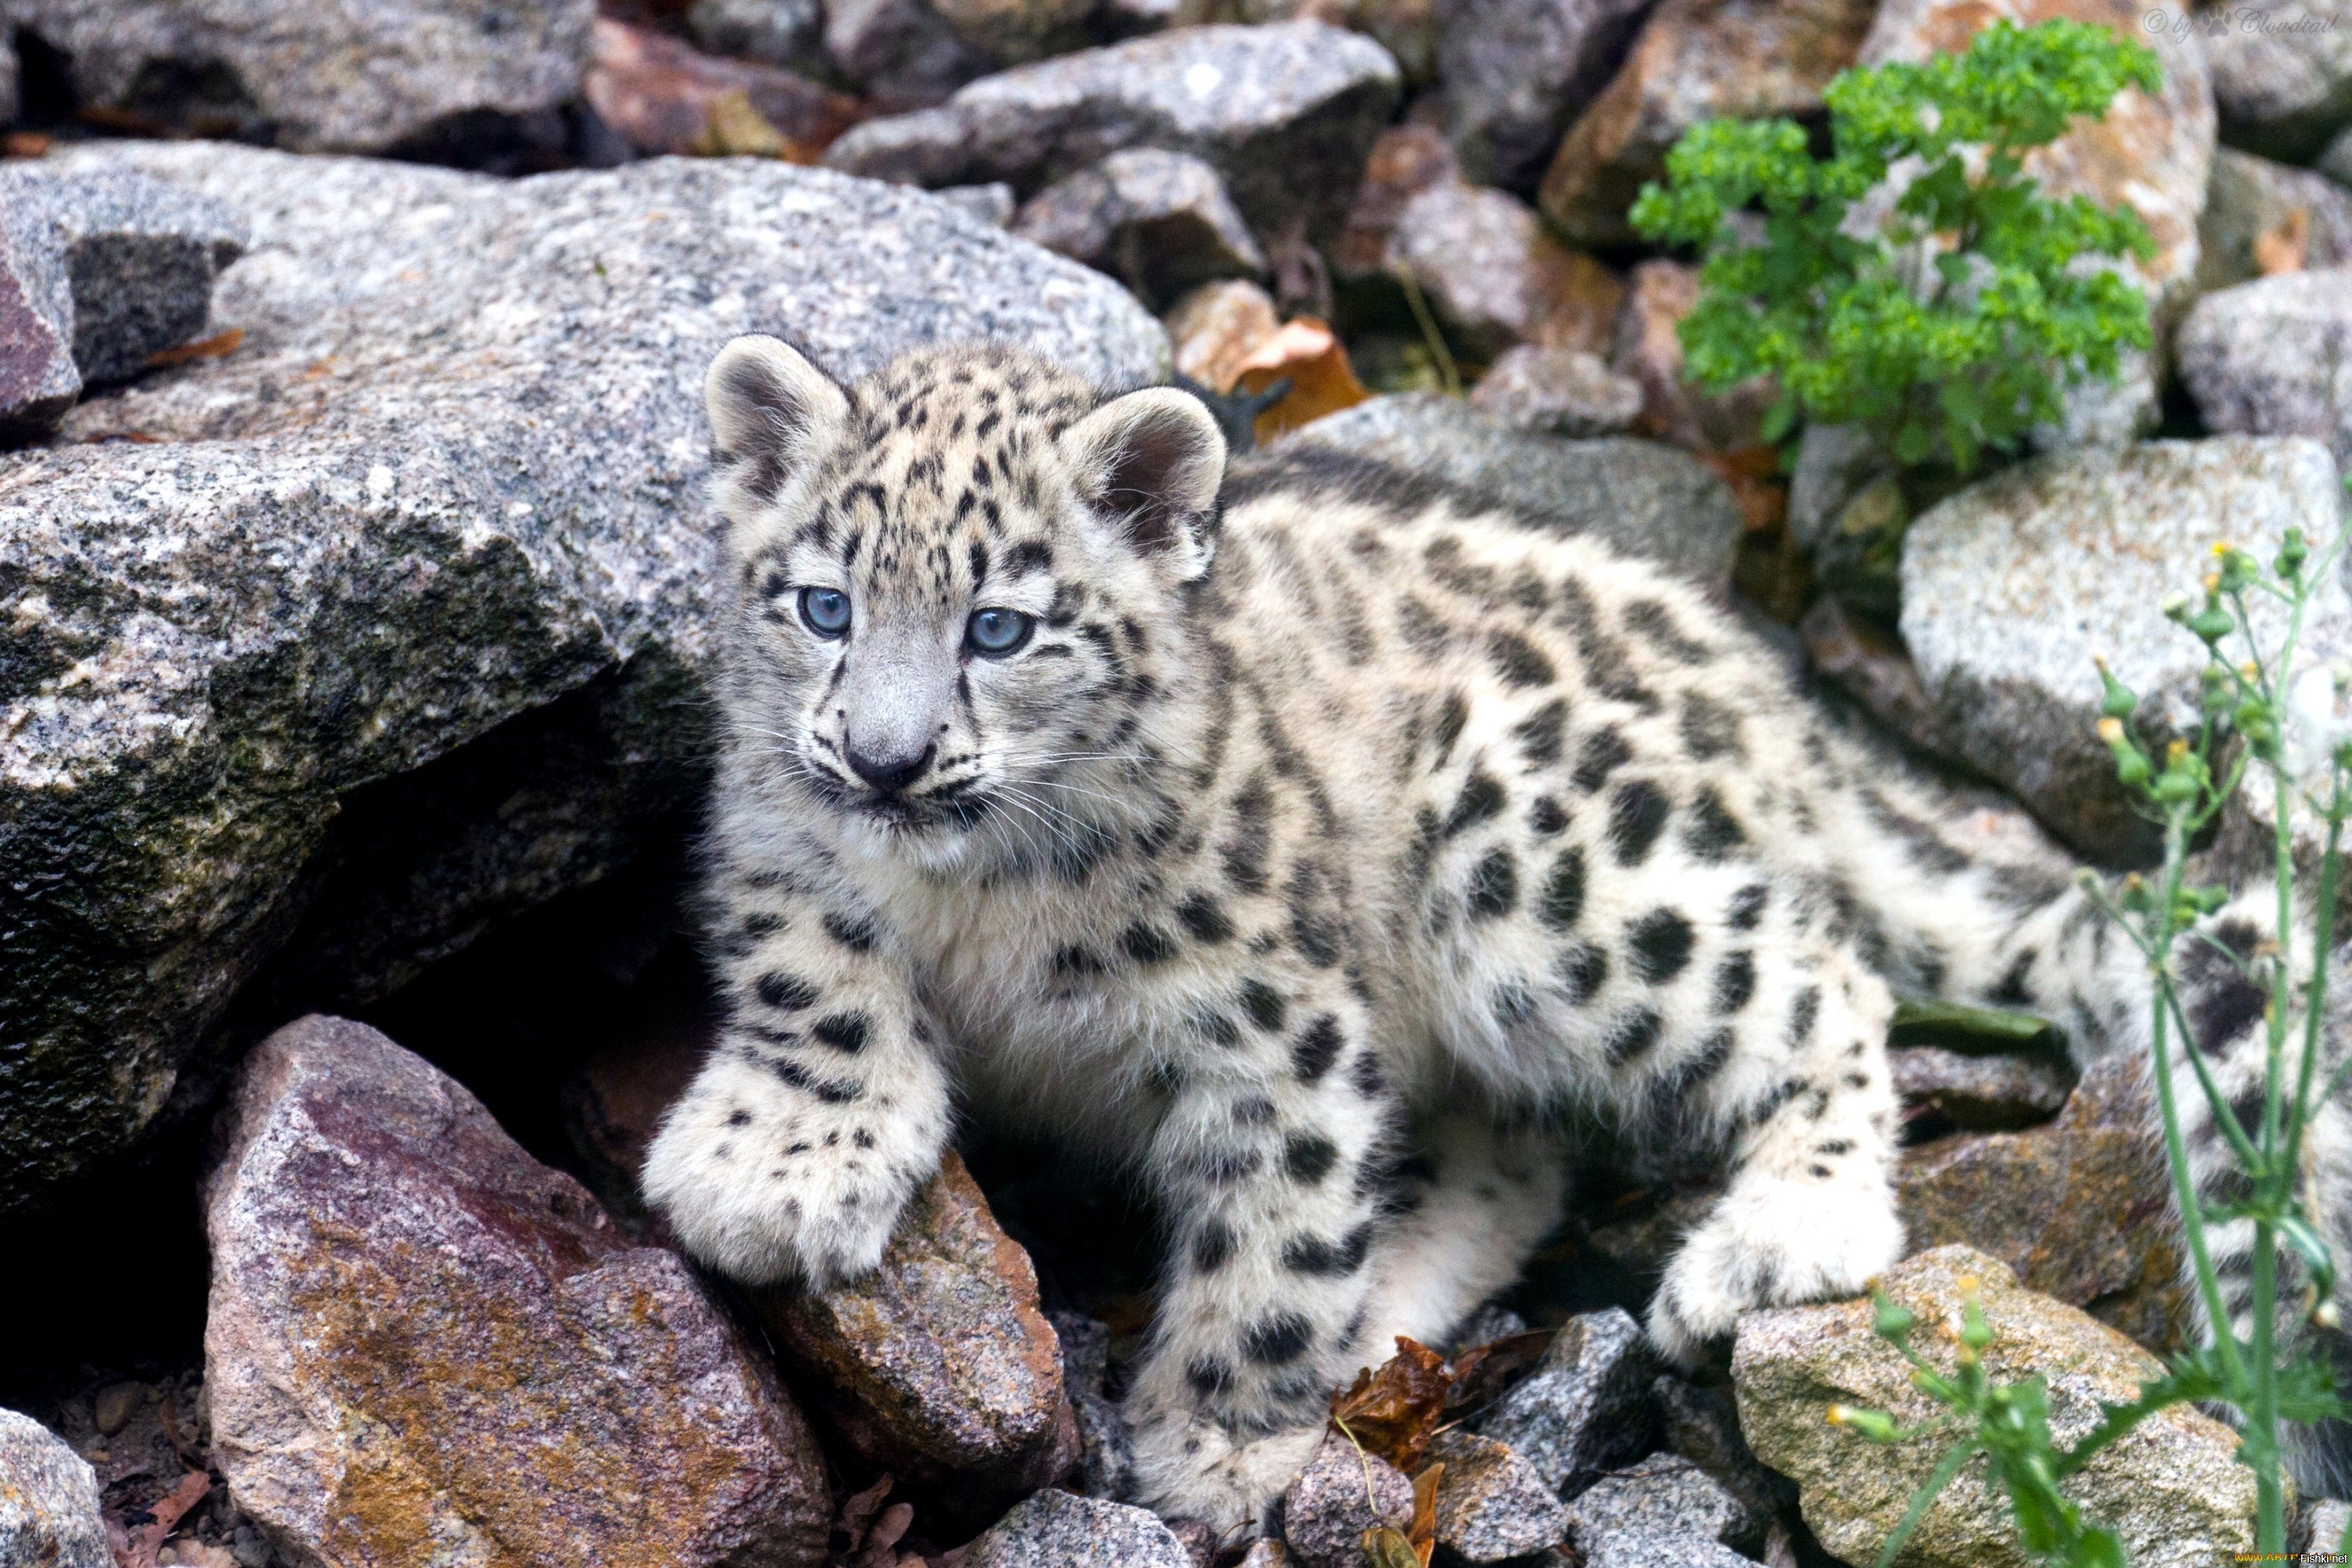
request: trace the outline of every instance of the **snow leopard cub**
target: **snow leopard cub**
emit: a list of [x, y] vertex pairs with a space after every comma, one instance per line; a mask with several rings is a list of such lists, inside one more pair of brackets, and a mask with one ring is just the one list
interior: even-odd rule
[[1408, 1335], [1434, 1341], [1514, 1276], [1564, 1202], [1560, 1129], [1591, 1120], [1714, 1158], [1727, 1185], [1666, 1269], [1648, 1325], [1664, 1352], [1686, 1359], [1750, 1307], [1854, 1292], [1902, 1247], [1888, 1175], [1898, 1128], [1884, 1047], [1894, 981], [1917, 990], [2054, 1008], [2084, 1044], [2131, 1030], [2131, 967], [2050, 850], [1975, 845], [1941, 800], [1823, 724], [1768, 650], [1701, 594], [1650, 566], [1375, 467], [1304, 447], [1236, 467], [1202, 405], [1166, 387], [1112, 396], [1009, 349], [921, 353], [845, 389], [772, 338], [730, 343], [708, 376], [729, 589], [711, 876], [731, 1022], [652, 1149], [645, 1185], [693, 1251], [734, 1277], [838, 1281], [873, 1268], [908, 1195], [931, 1173], [957, 1112], [1090, 1146], [1154, 1186], [1171, 1231], [1163, 1301], [1132, 1395], [1142, 1501], [1224, 1527], [1262, 1514], [1317, 1444], [1328, 1391]]

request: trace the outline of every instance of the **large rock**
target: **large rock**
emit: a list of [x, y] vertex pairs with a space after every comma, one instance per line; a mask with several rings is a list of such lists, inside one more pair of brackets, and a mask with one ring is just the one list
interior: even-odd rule
[[1764, 419], [1779, 395], [1768, 378], [1759, 376], [1714, 392], [1685, 379], [1680, 322], [1699, 303], [1698, 269], [1659, 257], [1639, 262], [1631, 271], [1608, 351], [1611, 370], [1638, 384], [1643, 400], [1637, 426], [1644, 433], [1696, 451], [1727, 454], [1759, 445]]
[[1663, 177], [1665, 153], [1685, 131], [1711, 116], [1754, 117], [1818, 113], [1828, 80], [1853, 62], [1876, 7], [1870, 0], [1664, 0], [1652, 14], [1622, 68], [1569, 129], [1543, 178], [1538, 202], [1546, 215], [1571, 244], [1625, 245], [1634, 238], [1624, 216], [1644, 182]]
[[2274, 157], [2299, 162], [2322, 149], [2336, 132], [2352, 121], [2352, 5], [2343, 0], [2292, 0], [2284, 4], [2222, 11], [2203, 39], [2223, 124], [2233, 143]]
[[[1885, 1410], [1908, 1426], [1942, 1413], [1911, 1384], [1909, 1364], [1873, 1332], [1874, 1305], [1866, 1300], [1748, 1313], [1739, 1321], [1732, 1368], [1743, 1427], [1760, 1459], [1798, 1482], [1805, 1520], [1831, 1553], [1850, 1563], [1872, 1563], [1952, 1437], [1948, 1428], [1936, 1426], [1901, 1444], [1881, 1448], [1825, 1418], [1833, 1403]], [[1994, 1339], [1983, 1354], [1987, 1374], [2002, 1382], [2037, 1374], [2047, 1379], [2051, 1429], [2062, 1446], [2077, 1440], [2099, 1420], [2101, 1405], [2125, 1403], [2164, 1369], [2154, 1358], [2084, 1313], [2019, 1287], [2003, 1263], [1963, 1247], [1946, 1247], [1906, 1261], [1881, 1277], [1885, 1292], [1921, 1320], [1913, 1344], [1948, 1371], [1965, 1278], [1977, 1279]], [[2237, 1435], [2186, 1405], [2152, 1416], [2091, 1461], [2065, 1489], [2087, 1518], [2118, 1531], [2130, 1562], [2144, 1568], [2190, 1568], [2252, 1550], [2254, 1475], [2236, 1461]], [[1937, 1499], [1896, 1561], [1897, 1568], [2025, 1568], [2007, 1499], [1992, 1492], [1972, 1465]]]
[[214, 1276], [206, 1327], [206, 1386], [215, 1450], [235, 1500], [300, 1568], [409, 1564], [425, 1541], [453, 1562], [802, 1564], [821, 1557], [831, 1510], [823, 1462], [811, 1434], [767, 1368], [675, 1253], [630, 1244], [579, 1184], [530, 1160], [466, 1089], [372, 1029], [315, 1016], [283, 1029], [251, 1053], [222, 1117], [205, 1198]]
[[1532, 1373], [1474, 1423], [1477, 1433], [1512, 1447], [1556, 1493], [1573, 1497], [1612, 1466], [1640, 1453], [1648, 1444], [1656, 1415], [1646, 1396], [1656, 1369], [1638, 1325], [1623, 1309], [1614, 1309], [1571, 1318], [1559, 1331]]
[[2188, 1342], [2193, 1305], [2182, 1282], [2169, 1179], [2155, 1125], [2144, 1060], [2127, 1053], [2101, 1059], [2090, 1068], [2054, 1122], [2021, 1131], [1944, 1137], [1905, 1150], [1895, 1185], [1906, 1237], [1915, 1252], [1960, 1243], [2000, 1258], [2023, 1286], [2084, 1310], [2145, 1345], [2168, 1352]]
[[2206, 295], [2191, 310], [2176, 339], [2181, 375], [2208, 426], [2220, 431], [2310, 436], [2328, 444], [2340, 468], [2352, 468], [2352, 266], [2264, 278]]
[[1266, 260], [1213, 169], [1194, 157], [1147, 148], [1124, 150], [1048, 187], [1019, 210], [1010, 227], [1013, 234], [1119, 279], [1141, 299], [1164, 307], [1195, 285], [1223, 278], [1264, 276]]
[[1651, 0], [1443, 0], [1438, 8], [1438, 61], [1446, 112], [1446, 129], [1471, 179], [1531, 195], [1574, 116], [1603, 88], [1619, 65]]
[[1643, 409], [1643, 389], [1638, 382], [1612, 371], [1599, 355], [1583, 351], [1520, 344], [1501, 353], [1467, 398], [1473, 408], [1515, 428], [1575, 438], [1622, 435], [1632, 430]]
[[1335, 1428], [1328, 1431], [1319, 1447], [1286, 1492], [1281, 1505], [1285, 1537], [1291, 1557], [1305, 1568], [1354, 1568], [1366, 1558], [1360, 1542], [1365, 1531], [1384, 1525], [1402, 1531], [1410, 1522], [1413, 1510], [1412, 1486], [1398, 1469], [1382, 1458], [1363, 1451]]
[[0, 210], [0, 443], [13, 444], [43, 437], [60, 422], [79, 394], [82, 379], [73, 359], [74, 312], [72, 294], [61, 249], [47, 225]]
[[1378, 398], [1306, 426], [1289, 439], [1349, 450], [1468, 491], [1566, 533], [1591, 532], [1626, 552], [1647, 557], [1710, 586], [1726, 585], [1743, 525], [1737, 506], [1720, 479], [1685, 453], [1655, 443], [1627, 438], [1571, 441], [1504, 426], [1455, 399], [1417, 393]]
[[1386, 272], [1391, 237], [1407, 205], [1419, 194], [1441, 183], [1457, 183], [1461, 172], [1451, 145], [1438, 127], [1428, 122], [1418, 102], [1405, 121], [1384, 130], [1372, 144], [1345, 220], [1338, 235], [1324, 245], [1323, 254], [1334, 280], [1343, 284], [1373, 278]]
[[845, 1440], [865, 1459], [919, 1484], [952, 1480], [966, 1502], [991, 1491], [1003, 1499], [1062, 1477], [1080, 1458], [1079, 1436], [1066, 1401], [1057, 1337], [1040, 1310], [1035, 1275], [1026, 1253], [1003, 1233], [960, 1159], [950, 1150], [934, 1179], [911, 1200], [875, 1273], [822, 1293], [782, 1286], [757, 1293], [754, 1307], [788, 1363], [799, 1369]]
[[2352, 191], [2326, 176], [2224, 147], [2216, 149], [2205, 207], [2200, 221], [2200, 259], [2197, 280], [2200, 292], [2208, 292], [2282, 270], [2352, 267]]
[[1606, 1555], [1608, 1537], [1641, 1537], [1666, 1550], [1680, 1544], [1696, 1550], [1702, 1543], [1728, 1547], [1748, 1555], [1760, 1552], [1770, 1519], [1758, 1508], [1743, 1500], [1692, 1460], [1675, 1454], [1654, 1454], [1601, 1478], [1574, 1500], [1567, 1510], [1577, 1543], [1589, 1558]]
[[1118, 286], [920, 195], [763, 160], [666, 161], [509, 183], [429, 169], [202, 145], [117, 145], [76, 155], [69, 169], [137, 167], [224, 201], [252, 226], [255, 253], [223, 275], [216, 316], [247, 332], [243, 349], [77, 408], [60, 446], [0, 458], [0, 580], [7, 583], [0, 687], [0, 1209], [123, 1147], [164, 1105], [179, 1070], [240, 984], [287, 939], [340, 837], [336, 808], [609, 677], [563, 770], [539, 775], [520, 831], [565, 833], [583, 853], [491, 853], [508, 819], [490, 779], [452, 792], [481, 814], [454, 823], [396, 816], [400, 831], [444, 833], [443, 876], [385, 900], [424, 947], [467, 928], [522, 863], [549, 892], [608, 870], [629, 837], [593, 810], [566, 817], [563, 791], [609, 779], [614, 799], [676, 806], [693, 786], [692, 771], [635, 766], [692, 747], [713, 544], [698, 503], [708, 458], [698, 387], [710, 355], [739, 331], [780, 331], [841, 376], [862, 375], [917, 344], [990, 337], [1020, 342], [1106, 382], [1164, 374], [1164, 335]]
[[595, 58], [583, 83], [584, 97], [605, 123], [639, 152], [654, 153], [761, 153], [807, 163], [862, 114], [857, 102], [797, 72], [771, 65], [704, 54], [668, 36], [600, 17], [594, 27]]
[[960, 1552], [964, 1568], [1061, 1568], [1080, 1563], [1094, 1568], [1192, 1568], [1193, 1559], [1181, 1540], [1152, 1513], [1126, 1504], [1047, 1489], [1031, 1496]]
[[[2236, 436], [2076, 451], [2025, 461], [1953, 494], [1911, 524], [1902, 558], [1902, 631], [1949, 744], [1960, 758], [2008, 788], [2061, 837], [2094, 858], [2130, 862], [2150, 854], [2153, 829], [2132, 811], [2116, 778], [2113, 756], [2095, 734], [2101, 689], [2093, 660], [2101, 656], [2142, 699], [2140, 716], [2152, 733], [2183, 733], [2193, 724], [2203, 646], [2160, 613], [2167, 595], [2194, 589], [2214, 542], [2222, 537], [2268, 558], [2289, 525], [2318, 542], [2336, 536], [2343, 506], [2334, 462], [2317, 441]], [[2311, 634], [2315, 649], [2352, 626], [2339, 572], [2320, 595]], [[2257, 603], [2256, 628], [2269, 646], [2283, 631], [2283, 615]]]
[[714, 55], [754, 61], [797, 72], [808, 71], [823, 65], [824, 15], [820, 0], [695, 0], [686, 15], [687, 26], [698, 46]]
[[100, 1509], [99, 1482], [90, 1464], [41, 1424], [13, 1410], [0, 1409], [0, 1563], [29, 1568], [115, 1568]]
[[1415, 282], [1452, 333], [1474, 356], [1489, 361], [1517, 344], [1605, 353], [1624, 288], [1612, 272], [1589, 256], [1568, 250], [1546, 234], [1534, 210], [1504, 191], [1444, 181], [1423, 190], [1405, 204], [1388, 239], [1385, 259], [1388, 269]]
[[828, 0], [824, 6], [824, 53], [832, 73], [860, 86], [874, 103], [892, 111], [934, 105], [968, 81], [987, 73], [992, 63], [984, 53], [968, 42], [925, 0]]
[[593, 0], [507, 0], [493, 7], [467, 0], [5, 0], [5, 18], [60, 53], [80, 105], [122, 112], [184, 134], [262, 133], [289, 148], [308, 151], [380, 151], [419, 141], [463, 117], [543, 115], [575, 97], [589, 54]]
[[2050, 1121], [2066, 1103], [2077, 1078], [2066, 1062], [2048, 1057], [2000, 1054], [1969, 1054], [1931, 1046], [1915, 1046], [1888, 1052], [1891, 1080], [1904, 1102], [1906, 1123], [1971, 1131], [2011, 1131]]
[[[2204, 59], [2183, 10], [2171, 0], [2150, 5], [2140, 0], [1885, 0], [1860, 49], [1858, 63], [1920, 62], [1936, 54], [1963, 51], [1979, 30], [2001, 18], [2027, 27], [2056, 17], [2094, 24], [2156, 49], [2164, 80], [2155, 96], [2130, 88], [2116, 96], [2101, 120], [2079, 121], [2064, 137], [2027, 155], [2025, 167], [2054, 197], [2086, 195], [2104, 205], [2127, 205], [2145, 223], [2157, 247], [2153, 258], [2128, 267], [2148, 291], [2161, 326], [2176, 320], [2192, 294], [2199, 258], [2199, 219], [2205, 199], [2215, 140], [2215, 110]], [[2152, 380], [2144, 395], [2152, 404], [2155, 389]]]
[[1188, 28], [1045, 61], [974, 81], [937, 109], [871, 121], [845, 135], [826, 154], [830, 167], [927, 187], [1003, 180], [1027, 195], [1125, 148], [1143, 146], [1192, 154], [1219, 172], [1241, 213], [1263, 237], [1301, 223], [1314, 238], [1338, 227], [1373, 142], [1397, 100], [1401, 82], [1393, 59], [1369, 39], [1318, 22], [1303, 21], [1257, 27], [1218, 26]]
[[1434, 1499], [1435, 1539], [1453, 1552], [1476, 1564], [1496, 1563], [1555, 1546], [1568, 1537], [1569, 1520], [1553, 1489], [1538, 1471], [1507, 1445], [1456, 1426], [1440, 1433], [1427, 1450], [1429, 1461], [1444, 1464]]

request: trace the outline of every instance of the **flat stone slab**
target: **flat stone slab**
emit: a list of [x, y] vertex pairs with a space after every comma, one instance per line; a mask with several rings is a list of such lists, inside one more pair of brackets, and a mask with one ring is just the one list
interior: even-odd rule
[[[287, 935], [303, 868], [329, 841], [339, 800], [365, 784], [397, 777], [615, 671], [642, 694], [618, 751], [667, 752], [700, 723], [694, 687], [715, 544], [701, 506], [708, 444], [698, 388], [710, 356], [738, 332], [778, 331], [845, 379], [921, 344], [989, 338], [1018, 342], [1104, 382], [1148, 382], [1166, 372], [1165, 334], [1116, 284], [918, 193], [764, 160], [655, 160], [612, 171], [502, 181], [425, 167], [199, 144], [107, 143], [54, 161], [69, 173], [135, 168], [223, 203], [250, 227], [252, 252], [221, 277], [215, 320], [245, 331], [243, 347], [77, 407], [56, 445], [0, 458], [0, 1211], [121, 1148], [156, 1116], [228, 997]], [[468, 928], [467, 901], [499, 893], [454, 876], [430, 911], [389, 911], [426, 943]], [[551, 879], [550, 893], [603, 868], [593, 855]]]

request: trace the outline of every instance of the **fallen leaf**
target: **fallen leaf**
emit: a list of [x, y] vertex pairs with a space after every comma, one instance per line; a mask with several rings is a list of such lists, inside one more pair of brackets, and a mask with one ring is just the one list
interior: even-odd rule
[[1421, 1568], [1428, 1568], [1435, 1542], [1435, 1504], [1438, 1487], [1445, 1468], [1442, 1461], [1432, 1465], [1412, 1479], [1413, 1511], [1406, 1532], [1409, 1544], [1414, 1552]]
[[911, 1526], [915, 1511], [909, 1503], [900, 1502], [889, 1506], [874, 1523], [856, 1561], [856, 1568], [894, 1568], [899, 1558], [894, 1548]]
[[115, 1547], [119, 1568], [157, 1568], [158, 1552], [182, 1518], [206, 1497], [213, 1483], [208, 1472], [190, 1470], [172, 1490], [145, 1509], [150, 1522], [132, 1528], [126, 1528]]
[[1445, 1360], [1425, 1346], [1400, 1334], [1397, 1338], [1398, 1354], [1376, 1370], [1362, 1370], [1349, 1389], [1332, 1395], [1332, 1416], [1361, 1448], [1384, 1459], [1408, 1474], [1412, 1473], [1443, 1416], [1454, 1377]]
[[690, 148], [697, 154], [707, 156], [751, 155], [769, 157], [801, 165], [814, 165], [819, 153], [788, 137], [753, 106], [746, 90], [740, 89], [722, 93], [711, 101], [704, 128]]
[[2255, 237], [2252, 246], [2253, 258], [2259, 270], [2264, 277], [2302, 271], [2306, 267], [2310, 227], [2309, 210], [2300, 206], [2291, 209], [2278, 226]]
[[1291, 391], [1256, 417], [1253, 433], [1261, 446], [1322, 416], [1365, 402], [1370, 395], [1354, 374], [1343, 344], [1325, 322], [1302, 316], [1286, 323], [1253, 348], [1237, 364], [1235, 388], [1243, 392], [1259, 392], [1283, 378], [1291, 381]]
[[145, 363], [146, 369], [161, 369], [199, 361], [225, 357], [242, 346], [247, 332], [241, 328], [232, 328], [210, 337], [161, 351], [150, 356]]
[[1391, 1527], [1381, 1526], [1364, 1531], [1360, 1542], [1364, 1555], [1373, 1568], [1425, 1568], [1406, 1535]]
[[894, 1483], [894, 1475], [886, 1471], [869, 1488], [844, 1498], [833, 1527], [845, 1540], [839, 1554], [845, 1558], [858, 1553], [865, 1546], [870, 1530]]

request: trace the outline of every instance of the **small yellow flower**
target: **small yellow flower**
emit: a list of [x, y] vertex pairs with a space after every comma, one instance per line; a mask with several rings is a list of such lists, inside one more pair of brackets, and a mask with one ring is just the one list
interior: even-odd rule
[[2123, 728], [2120, 720], [2111, 717], [2104, 717], [2097, 721], [2095, 728], [2097, 735], [2104, 742], [2112, 744], [2122, 737]]

